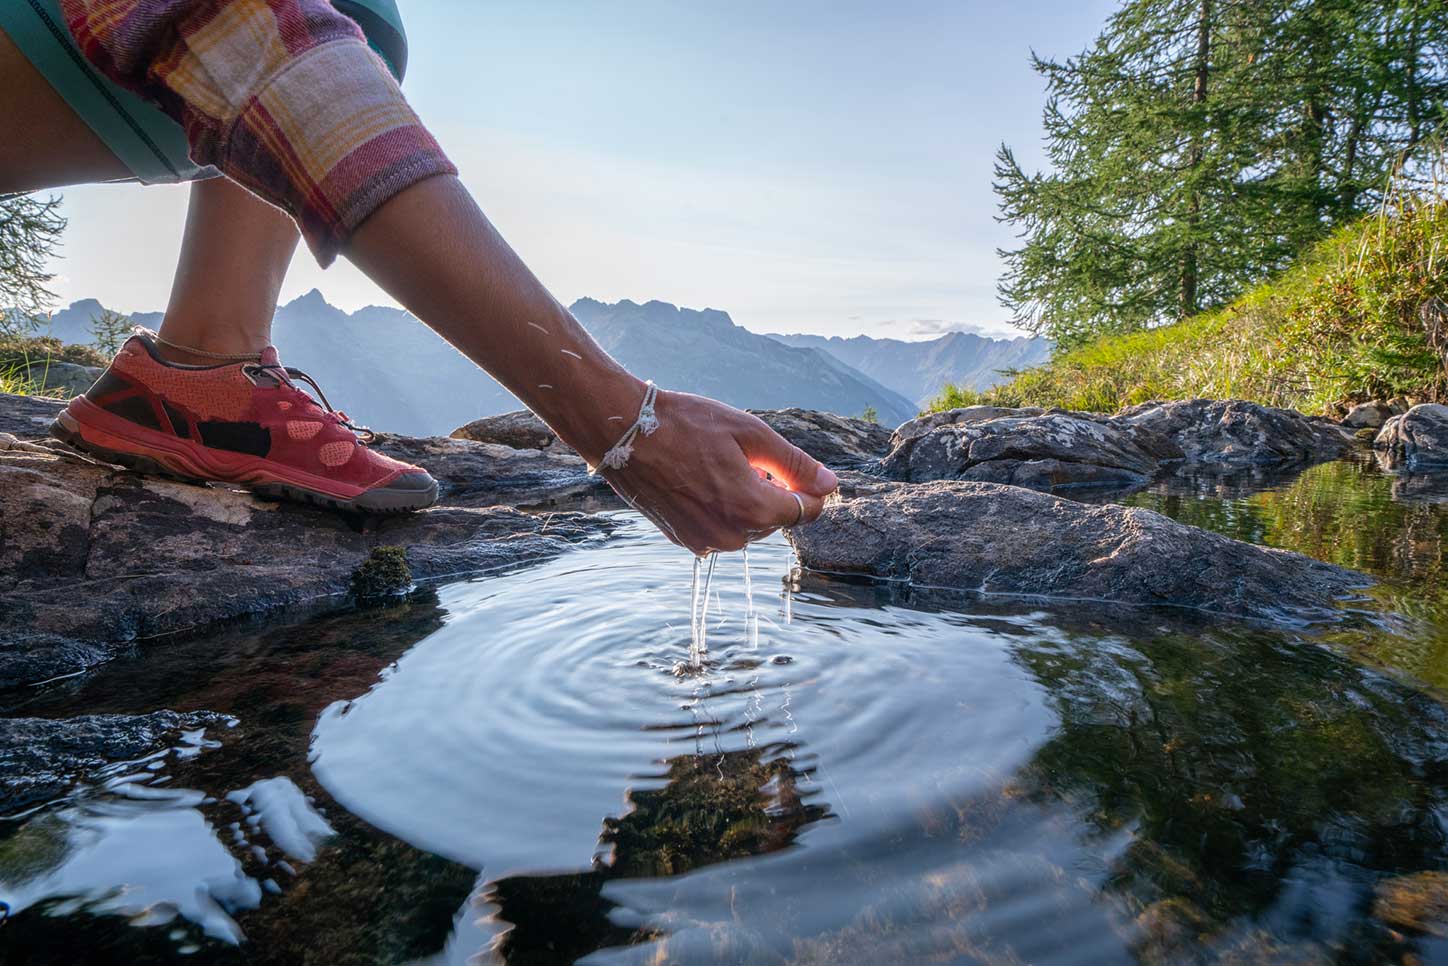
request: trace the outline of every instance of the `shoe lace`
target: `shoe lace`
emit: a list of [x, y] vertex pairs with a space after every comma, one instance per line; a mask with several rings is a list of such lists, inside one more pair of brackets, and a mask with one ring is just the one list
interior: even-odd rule
[[[280, 381], [292, 387], [295, 392], [313, 406], [317, 406], [324, 416], [330, 417], [338, 424], [355, 433], [363, 444], [374, 442], [376, 435], [370, 428], [353, 423], [345, 412], [332, 408], [319, 384], [307, 373], [297, 368], [278, 364], [254, 363], [243, 367], [243, 372], [250, 377], [260, 373], [266, 373], [274, 377], [280, 377]], [[315, 399], [295, 386], [295, 380], [302, 380], [317, 394]]]

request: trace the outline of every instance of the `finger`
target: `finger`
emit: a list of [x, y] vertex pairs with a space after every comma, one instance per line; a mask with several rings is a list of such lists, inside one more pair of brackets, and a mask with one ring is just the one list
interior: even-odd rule
[[822, 497], [834, 491], [838, 484], [836, 475], [802, 450], [785, 440], [756, 416], [737, 438], [749, 462], [756, 467], [765, 470], [785, 484], [790, 490]]
[[756, 525], [773, 529], [788, 528], [810, 522], [818, 518], [824, 508], [824, 497], [787, 490], [769, 483], [762, 483], [760, 487], [761, 518]]

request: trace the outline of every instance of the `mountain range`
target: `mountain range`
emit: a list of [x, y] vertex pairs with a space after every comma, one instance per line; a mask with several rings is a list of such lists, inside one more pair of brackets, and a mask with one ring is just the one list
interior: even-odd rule
[[[872, 408], [882, 423], [894, 426], [910, 417], [947, 382], [984, 390], [1003, 378], [997, 370], [1023, 368], [1045, 361], [1051, 343], [1035, 338], [995, 339], [958, 331], [921, 343], [889, 339], [756, 334], [734, 323], [726, 311], [684, 309], [662, 301], [607, 303], [584, 297], [569, 308], [600, 344], [629, 369], [666, 387], [700, 393], [746, 408], [805, 407], [858, 416]], [[273, 335], [283, 360], [310, 373], [326, 390], [330, 400], [362, 423], [413, 435], [444, 434], [473, 419], [522, 407], [506, 390], [410, 314], [396, 308], [369, 306], [350, 313], [333, 306], [315, 289], [277, 309]], [[96, 299], [84, 299], [51, 315], [48, 332], [66, 342], [92, 342], [91, 320], [104, 309]], [[130, 313], [137, 324], [158, 328], [162, 312]]]
[[1024, 369], [1044, 363], [1050, 356], [1052, 344], [1046, 339], [1023, 337], [1000, 339], [955, 330], [933, 340], [916, 341], [860, 336], [848, 338], [798, 334], [769, 336], [788, 345], [825, 351], [850, 367], [906, 396], [920, 407], [939, 394], [945, 383], [980, 391], [1006, 380], [1001, 370]]
[[[816, 348], [790, 346], [740, 327], [723, 311], [685, 309], [660, 301], [607, 303], [581, 298], [570, 309], [605, 349], [631, 370], [666, 387], [705, 394], [742, 408], [805, 407], [858, 416], [873, 407], [881, 422], [893, 426], [916, 415], [914, 402]], [[327, 392], [329, 400], [360, 423], [412, 435], [444, 434], [477, 417], [523, 408], [510, 393], [410, 314], [395, 308], [371, 306], [349, 313], [331, 305], [314, 289], [277, 309], [272, 334], [283, 361], [310, 373]], [[88, 298], [52, 314], [48, 333], [67, 342], [91, 342], [91, 321], [104, 307]], [[130, 318], [153, 329], [161, 323], [161, 312], [134, 312]]]

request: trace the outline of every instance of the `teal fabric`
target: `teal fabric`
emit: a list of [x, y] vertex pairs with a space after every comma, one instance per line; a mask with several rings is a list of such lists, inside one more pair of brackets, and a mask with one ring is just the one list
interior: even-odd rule
[[202, 169], [190, 161], [184, 130], [161, 112], [91, 69], [71, 38], [57, 0], [0, 0], [0, 27], [61, 96], [140, 182], [151, 184], [194, 180], [214, 174], [214, 169]]
[[[176, 183], [216, 176], [215, 168], [198, 166], [190, 160], [188, 146], [183, 129], [159, 110], [94, 71], [76, 47], [60, 9], [60, 0], [0, 0], [0, 27], [75, 112], [133, 174], [135, 180], [145, 184]], [[353, 0], [405, 37], [395, 0]], [[394, 74], [400, 73], [384, 54]], [[382, 53], [378, 44], [369, 38], [372, 47]]]

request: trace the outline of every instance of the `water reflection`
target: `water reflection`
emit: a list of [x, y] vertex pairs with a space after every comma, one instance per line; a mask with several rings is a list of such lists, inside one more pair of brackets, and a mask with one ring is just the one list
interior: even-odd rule
[[1164, 634], [1110, 642], [1086, 639], [1053, 648], [1022, 642], [1014, 653], [1050, 694], [1060, 727], [1015, 779], [1021, 793], [1033, 800], [1065, 801], [1086, 824], [1089, 838], [1111, 839], [1129, 829], [1132, 841], [1111, 864], [1105, 888], [1139, 916], [1138, 948], [1170, 961], [1189, 955], [1228, 952], [1270, 936], [1269, 948], [1307, 953], [1394, 943], [1372, 909], [1377, 882], [1404, 871], [1436, 868], [1445, 856], [1445, 808], [1448, 802], [1448, 716], [1440, 702], [1331, 653], [1263, 635], [1221, 632], [1203, 636]]
[[82, 786], [69, 801], [24, 821], [0, 823], [0, 901], [10, 905], [11, 916], [0, 928], [0, 962], [47, 964], [126, 964], [198, 961], [221, 963], [297, 963], [315, 955], [328, 962], [342, 961], [360, 946], [389, 954], [381, 961], [401, 961], [439, 949], [451, 926], [452, 915], [472, 889], [473, 873], [376, 834], [328, 800], [306, 769], [306, 748], [316, 716], [329, 702], [363, 693], [398, 656], [445, 622], [436, 593], [424, 592], [396, 606], [355, 613], [303, 615], [257, 627], [241, 625], [204, 640], [172, 642], [90, 676], [10, 698], [21, 713], [58, 716], [91, 711], [228, 708], [241, 722], [199, 754], [193, 744], [134, 765], [109, 768]]
[[610, 852], [590, 870], [549, 876], [525, 875], [508, 877], [490, 884], [482, 897], [496, 919], [507, 925], [494, 952], [506, 962], [568, 961], [601, 948], [657, 940], [667, 933], [649, 925], [623, 926], [617, 920], [620, 907], [603, 896], [606, 884], [615, 879], [670, 877], [729, 860], [775, 852], [790, 846], [804, 826], [830, 816], [805, 774], [797, 769], [792, 746], [779, 745], [719, 754], [683, 755], [669, 761], [662, 788], [630, 792], [623, 817], [605, 819], [599, 840]]
[[[1388, 475], [1372, 461], [1339, 461], [1284, 475], [1263, 478], [1251, 475], [1198, 473], [1169, 475], [1122, 502], [1154, 509], [1183, 522], [1256, 543], [1283, 548], [1369, 573], [1381, 581], [1371, 592], [1377, 613], [1323, 633], [1323, 640], [1385, 668], [1407, 673], [1448, 694], [1448, 502], [1428, 497], [1448, 490], [1448, 474]], [[1414, 489], [1419, 497], [1408, 501], [1401, 499], [1405, 487]], [[1395, 615], [1390, 624], [1377, 617], [1382, 614]]]

